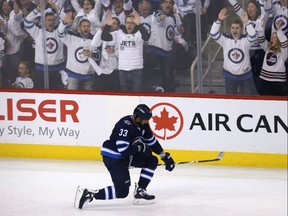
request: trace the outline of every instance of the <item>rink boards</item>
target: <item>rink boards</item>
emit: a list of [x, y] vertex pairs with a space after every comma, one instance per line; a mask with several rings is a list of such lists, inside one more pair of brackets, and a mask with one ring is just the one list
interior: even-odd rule
[[153, 110], [153, 116], [150, 122], [150, 127], [164, 149], [170, 152], [176, 161], [184, 161], [208, 159], [215, 158], [220, 150], [225, 152], [223, 159], [212, 164], [239, 166], [287, 168], [287, 98], [232, 97], [196, 95], [166, 95], [157, 94], [153, 95], [121, 94], [115, 95], [107, 93], [92, 94], [72, 92], [61, 94], [61, 92], [49, 93], [31, 91], [30, 93], [5, 91], [0, 93], [0, 157], [46, 158], [76, 160], [101, 160], [100, 149], [103, 142], [108, 138], [113, 127], [117, 120], [123, 116], [131, 114], [135, 106], [140, 103], [145, 103]]

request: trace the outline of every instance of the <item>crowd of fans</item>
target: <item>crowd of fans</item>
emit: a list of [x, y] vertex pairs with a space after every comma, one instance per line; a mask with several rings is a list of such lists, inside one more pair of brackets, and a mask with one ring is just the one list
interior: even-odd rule
[[[175, 70], [188, 70], [191, 65], [197, 45], [196, 40], [196, 13], [200, 13], [201, 23], [201, 40], [204, 41], [209, 33], [223, 48], [223, 65], [227, 94], [287, 95], [287, 31], [288, 27], [287, 8], [287, 0], [250, 0], [247, 4], [247, 13], [242, 9], [237, 0], [63, 0], [45, 0], [45, 6], [41, 5], [40, 0], [0, 0], [0, 87], [13, 88], [43, 88], [76, 90], [141, 91], [175, 92]], [[221, 8], [231, 5], [239, 17], [239, 21], [232, 22], [230, 36], [220, 33], [221, 21], [227, 18], [227, 11]], [[227, 39], [246, 46], [242, 57], [241, 51], [235, 52], [239, 47], [227, 47]], [[239, 24], [240, 30], [235, 37], [233, 28]], [[242, 59], [249, 59], [240, 67]], [[240, 42], [243, 37], [247, 38], [247, 42]], [[155, 76], [155, 70], [159, 71], [160, 76]], [[238, 58], [233, 60], [233, 56]]]

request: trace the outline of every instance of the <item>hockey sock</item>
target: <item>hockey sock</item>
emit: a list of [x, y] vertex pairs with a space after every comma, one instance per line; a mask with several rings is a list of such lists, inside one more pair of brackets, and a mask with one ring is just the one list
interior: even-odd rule
[[146, 188], [152, 179], [155, 170], [154, 170], [147, 168], [142, 168], [141, 172], [140, 173], [140, 178], [138, 183], [139, 187], [142, 187], [140, 188], [146, 189]]
[[97, 199], [102, 200], [106, 200], [115, 199], [116, 198], [115, 187], [113, 186], [109, 186], [105, 188], [99, 190], [99, 192], [94, 194], [94, 198]]

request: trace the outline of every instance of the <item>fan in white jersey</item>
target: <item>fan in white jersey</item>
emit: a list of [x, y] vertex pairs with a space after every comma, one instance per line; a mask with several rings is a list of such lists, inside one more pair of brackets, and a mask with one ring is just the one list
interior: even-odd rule
[[[250, 54], [250, 60], [253, 73], [253, 78], [255, 85], [256, 89], [258, 89], [258, 78], [260, 74], [261, 69], [265, 53], [261, 46], [259, 44], [257, 40], [256, 40], [252, 46], [251, 46], [249, 54]], [[254, 27], [259, 24], [263, 25], [267, 21], [268, 15], [265, 15], [265, 12], [263, 4], [260, 4], [258, 1], [254, 0], [249, 0], [247, 4], [247, 12], [249, 20], [248, 19], [248, 24], [251, 23]], [[244, 11], [236, 0], [229, 0], [230, 4], [233, 6], [234, 10], [241, 19], [241, 15]]]
[[124, 25], [125, 23], [125, 18], [127, 15], [131, 15], [133, 13], [134, 9], [132, 6], [132, 1], [130, 0], [101, 0], [101, 4], [103, 9], [104, 9], [104, 13], [102, 19], [102, 24], [106, 24], [107, 17], [108, 13], [112, 12], [112, 16], [115, 17], [117, 17], [120, 21], [121, 25]]
[[[100, 48], [101, 50], [101, 57], [100, 61], [99, 66], [100, 67], [95, 70], [98, 75], [99, 75], [95, 81], [94, 89], [96, 90], [100, 90], [119, 91], [120, 89], [119, 79], [118, 64], [118, 50], [116, 47], [116, 40], [108, 41], [103, 41], [101, 38], [102, 33], [102, 29], [99, 29], [96, 34], [95, 34], [91, 43], [91, 46], [96, 48]], [[113, 17], [113, 22], [111, 26], [110, 33], [114, 35], [115, 35], [113, 38], [116, 38], [116, 32], [119, 29], [120, 23], [119, 19], [117, 17]]]
[[116, 40], [116, 49], [118, 49], [118, 67], [119, 71], [120, 87], [122, 91], [142, 91], [143, 77], [143, 47], [144, 41], [148, 41], [149, 35], [142, 23], [140, 25], [140, 16], [136, 12], [132, 15], [126, 16], [125, 21], [125, 26], [116, 31], [115, 39], [113, 39], [113, 35], [109, 31], [113, 22], [112, 15], [111, 13], [108, 14], [107, 19], [107, 23], [103, 30], [101, 38], [106, 41]]
[[47, 60], [47, 65], [49, 73], [49, 89], [63, 89], [63, 85], [60, 72], [65, 66], [64, 49], [63, 44], [58, 35], [57, 32], [56, 16], [50, 12], [45, 14], [45, 21], [46, 31], [45, 33], [47, 41], [43, 42], [43, 29], [35, 23], [37, 17], [41, 15], [41, 8], [40, 4], [25, 18], [24, 23], [26, 30], [31, 36], [35, 41], [35, 86], [38, 88], [44, 88], [44, 83], [45, 59], [43, 55], [44, 49], [44, 45], [46, 46]]
[[[196, 45], [196, 24], [195, 19], [196, 21], [196, 15], [197, 11], [195, 10], [198, 10], [201, 15], [202, 23], [206, 23], [204, 22], [203, 22], [209, 6], [210, 4], [210, 0], [203, 0], [205, 1], [197, 0], [175, 0], [175, 5], [177, 13], [179, 14], [182, 20], [185, 31], [183, 34], [183, 37], [189, 44], [192, 47]], [[202, 25], [201, 29], [204, 30], [205, 28], [206, 27]], [[198, 1], [198, 8], [195, 6], [197, 5], [196, 1]], [[203, 31], [203, 39], [205, 34]], [[203, 1], [203, 6], [202, 4]]]
[[18, 70], [19, 76], [17, 77], [15, 82], [13, 84], [12, 82], [12, 87], [17, 88], [33, 88], [34, 86], [33, 80], [32, 80], [30, 76], [31, 70], [31, 69], [30, 65], [28, 61], [22, 61], [19, 63]]
[[151, 29], [151, 23], [152, 19], [151, 8], [151, 4], [149, 0], [141, 0], [138, 5], [138, 12], [140, 16], [140, 23], [143, 23], [144, 26], [149, 33], [150, 35]]
[[[18, 5], [15, 0], [13, 3], [9, 2], [10, 5], [13, 4], [13, 9], [10, 13], [8, 17], [6, 18], [10, 18], [4, 21], [6, 22], [0, 22], [0, 26], [2, 25], [1, 29], [4, 34], [5, 38], [5, 58], [3, 66], [2, 76], [3, 80], [3, 84], [9, 86], [9, 80], [15, 80], [18, 75], [18, 67], [19, 63], [23, 57], [23, 42], [27, 34], [21, 27], [21, 23], [23, 16], [21, 9], [20, 11]], [[5, 0], [6, 4], [8, 4]], [[5, 5], [5, 3], [2, 4]]]
[[272, 14], [273, 20], [272, 26], [271, 33], [272, 34], [277, 31], [276, 25], [278, 24], [276, 23], [281, 23], [281, 28], [284, 33], [287, 34], [288, 30], [288, 4], [287, 0], [266, 0], [263, 2], [264, 4], [265, 11], [269, 13], [270, 14]]
[[285, 65], [285, 61], [287, 61], [288, 51], [288, 41], [286, 36], [281, 28], [281, 22], [276, 23], [276, 27], [277, 31], [273, 33], [269, 43], [266, 39], [265, 41], [263, 26], [261, 31], [258, 32], [258, 40], [261, 46], [266, 52], [264, 59], [263, 64], [260, 75], [260, 86], [259, 91], [260, 95], [272, 95], [283, 96], [288, 94], [287, 75]]
[[[250, 48], [253, 44], [256, 39], [256, 33], [254, 28], [251, 23], [247, 25], [248, 21], [248, 16], [246, 12], [243, 12], [241, 17], [242, 21], [237, 19], [232, 21], [230, 30], [232, 35], [228, 35], [220, 33], [221, 22], [228, 17], [227, 10], [225, 7], [220, 12], [218, 16], [218, 20], [214, 22], [211, 28], [210, 35], [216, 42], [222, 46], [223, 50], [223, 55], [224, 59], [223, 64], [224, 78], [225, 76], [226, 94], [255, 94], [256, 91], [253, 79], [253, 74], [251, 68], [250, 58], [249, 53]], [[243, 22], [246, 26], [247, 36], [241, 34], [242, 30], [242, 26]]]
[[59, 37], [67, 47], [67, 58], [65, 71], [67, 72], [68, 76], [68, 84], [67, 88], [70, 90], [80, 90], [78, 89], [87, 90], [93, 90], [94, 81], [95, 77], [95, 72], [93, 68], [90, 63], [90, 61], [93, 61], [92, 57], [95, 58], [99, 57], [98, 52], [94, 53], [91, 48], [91, 42], [94, 36], [90, 33], [91, 27], [91, 22], [87, 19], [82, 19], [79, 23], [79, 32], [67, 31], [68, 26], [73, 23], [73, 16], [72, 12], [68, 12], [58, 27], [58, 35]]
[[[161, 9], [153, 13], [152, 17], [151, 26], [151, 34], [148, 43], [149, 47], [148, 48], [147, 69], [147, 73], [145, 73], [145, 80], [148, 84], [155, 85], [159, 85], [163, 87], [165, 91], [169, 92], [173, 92], [175, 90], [174, 81], [175, 83], [173, 67], [174, 62], [173, 51], [173, 45], [175, 41], [175, 35], [185, 32], [182, 26], [177, 26], [177, 21], [174, 15], [173, 8], [174, 0], [161, 0], [160, 7]], [[158, 63], [161, 75], [159, 80], [155, 76], [155, 72], [154, 70]]]
[[77, 31], [77, 26], [79, 25], [79, 21], [84, 18], [88, 19], [91, 23], [91, 27], [90, 32], [94, 35], [100, 27], [100, 19], [101, 7], [100, 0], [95, 0], [97, 1], [91, 0], [81, 0], [79, 5], [78, 0], [71, 0], [71, 3], [74, 9], [77, 13], [74, 19], [71, 29]]

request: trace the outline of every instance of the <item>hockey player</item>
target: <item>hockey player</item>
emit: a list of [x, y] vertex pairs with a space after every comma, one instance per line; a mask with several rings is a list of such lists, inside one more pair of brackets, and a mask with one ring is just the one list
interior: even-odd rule
[[152, 113], [148, 106], [144, 104], [139, 104], [134, 110], [133, 115], [128, 115], [121, 118], [116, 124], [109, 139], [104, 142], [101, 151], [104, 163], [110, 173], [114, 185], [93, 191], [86, 189], [79, 191], [79, 202], [75, 203], [80, 210], [86, 202], [90, 202], [94, 199], [103, 200], [108, 200], [118, 198], [123, 198], [127, 197], [129, 193], [130, 181], [129, 166], [141, 168], [140, 178], [134, 192], [134, 204], [154, 203], [155, 196], [147, 193], [146, 189], [152, 178], [158, 163], [158, 158], [151, 153], [153, 152], [158, 154], [165, 163], [166, 167], [166, 170], [171, 171], [175, 168], [174, 161], [168, 152], [164, 152], [163, 148], [153, 134], [148, 124], [149, 120], [152, 116]]

